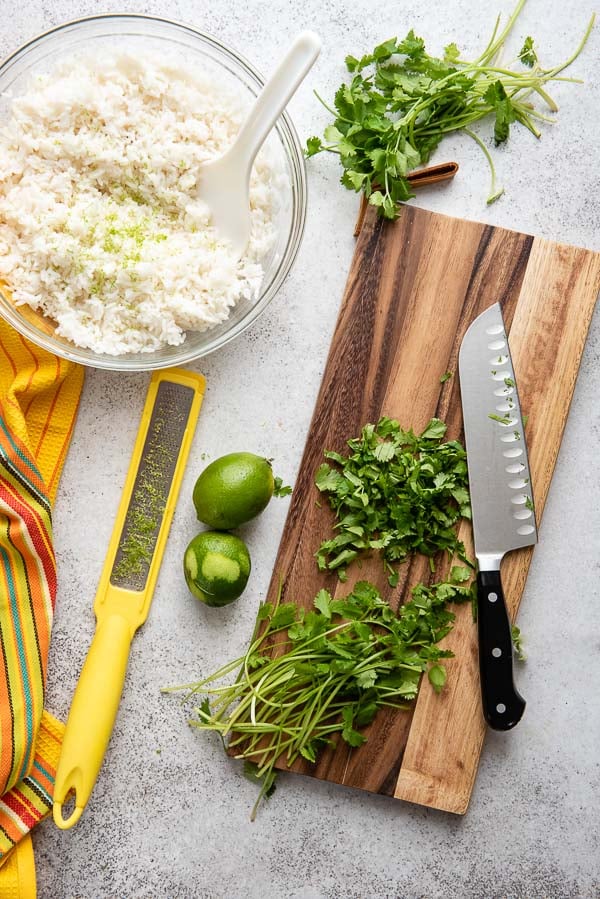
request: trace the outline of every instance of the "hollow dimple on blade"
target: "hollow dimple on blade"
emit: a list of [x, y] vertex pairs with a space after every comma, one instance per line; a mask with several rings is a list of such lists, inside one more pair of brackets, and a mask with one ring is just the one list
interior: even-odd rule
[[516, 382], [506, 333], [499, 304], [495, 304], [483, 313], [472, 323], [462, 342], [459, 358], [460, 379], [476, 553], [502, 553], [535, 543], [537, 537], [533, 498], [524, 428]]
[[194, 395], [192, 388], [182, 384], [162, 381], [159, 385], [131, 496], [110, 577], [111, 584], [117, 587], [141, 592], [145, 587], [166, 505], [176, 469], [178, 456], [187, 426]]

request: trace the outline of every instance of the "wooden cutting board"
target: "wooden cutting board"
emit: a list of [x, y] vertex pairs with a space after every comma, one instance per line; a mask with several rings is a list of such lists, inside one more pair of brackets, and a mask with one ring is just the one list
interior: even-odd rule
[[[600, 254], [473, 222], [464, 221], [406, 206], [394, 225], [377, 218], [370, 206], [360, 234], [270, 586], [271, 600], [284, 577], [283, 599], [310, 606], [317, 591], [324, 586], [337, 595], [344, 595], [356, 579], [372, 579], [395, 608], [408, 598], [412, 584], [432, 581], [427, 559], [417, 559], [402, 567], [399, 587], [390, 589], [378, 558], [350, 567], [348, 584], [317, 570], [314, 554], [322, 539], [330, 536], [332, 516], [325, 500], [319, 508], [314, 479], [325, 449], [343, 451], [347, 439], [358, 434], [363, 425], [385, 415], [398, 419], [403, 427], [421, 430], [433, 415], [448, 422], [448, 439], [463, 438], [457, 359], [461, 339], [472, 320], [494, 302], [500, 301], [507, 326], [523, 411], [529, 415], [526, 432], [538, 523], [543, 511], [594, 306], [600, 287]], [[343, 742], [323, 753], [316, 766], [302, 760], [293, 769], [319, 778], [462, 814], [467, 810], [486, 728], [480, 709], [476, 630], [469, 607], [459, 606], [453, 632], [443, 641], [456, 655], [448, 664], [448, 681], [442, 695], [436, 695], [425, 678], [413, 710], [380, 712], [369, 730], [367, 744], [352, 750]], [[532, 554], [531, 549], [508, 554], [503, 564], [503, 579], [511, 616], [517, 612]], [[470, 527], [465, 522], [461, 533], [469, 551]], [[441, 563], [434, 577], [438, 581], [448, 572]], [[439, 378], [448, 370], [455, 375], [442, 384]]]

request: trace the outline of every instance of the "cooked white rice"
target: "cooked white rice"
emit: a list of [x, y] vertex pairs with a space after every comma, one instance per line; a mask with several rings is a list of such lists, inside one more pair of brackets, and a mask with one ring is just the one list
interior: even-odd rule
[[244, 115], [239, 99], [207, 75], [119, 53], [111, 58], [65, 61], [48, 75], [37, 76], [25, 95], [11, 100], [12, 119], [0, 135], [0, 276], [10, 288], [14, 301], [43, 311], [57, 323], [57, 333], [79, 346], [110, 355], [153, 351], [167, 344], [182, 344], [186, 330], [203, 331], [225, 321], [238, 301], [256, 299], [263, 277], [262, 260], [273, 244], [275, 204], [281, 180], [266, 149], [258, 157], [251, 179], [251, 239], [244, 257], [238, 262], [212, 226], [208, 209], [194, 197], [197, 167], [202, 161], [222, 154], [235, 137]]

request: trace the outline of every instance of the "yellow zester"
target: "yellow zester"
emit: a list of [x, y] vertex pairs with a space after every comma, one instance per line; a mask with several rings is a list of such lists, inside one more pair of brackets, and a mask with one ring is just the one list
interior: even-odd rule
[[[204, 377], [195, 373], [174, 369], [153, 373], [125, 485], [94, 604], [96, 630], [75, 691], [68, 719], [55, 781], [53, 816], [58, 828], [68, 829], [78, 821], [92, 792], [109, 742], [121, 697], [132, 637], [147, 618], [205, 387]], [[63, 818], [63, 807], [68, 802], [74, 801], [74, 808], [67, 818]]]

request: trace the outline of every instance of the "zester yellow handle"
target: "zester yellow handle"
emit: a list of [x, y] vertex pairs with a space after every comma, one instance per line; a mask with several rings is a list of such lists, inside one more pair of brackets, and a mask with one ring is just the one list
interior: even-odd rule
[[[95, 785], [110, 738], [121, 698], [133, 633], [130, 625], [124, 617], [113, 615], [102, 620], [98, 625], [76, 688], [69, 715], [55, 782], [53, 815], [56, 825], [62, 829], [69, 829], [79, 820]], [[63, 816], [63, 804], [72, 791], [74, 795], [75, 808], [66, 820]]]

